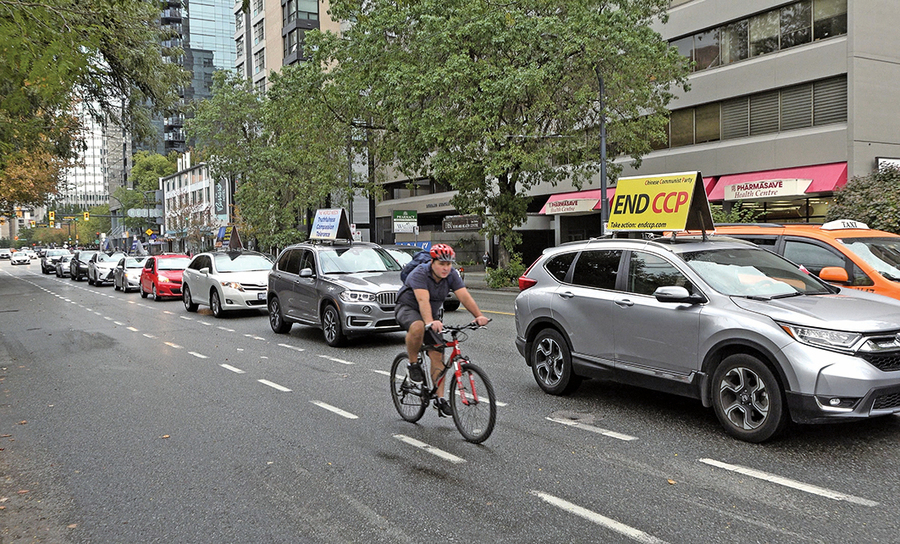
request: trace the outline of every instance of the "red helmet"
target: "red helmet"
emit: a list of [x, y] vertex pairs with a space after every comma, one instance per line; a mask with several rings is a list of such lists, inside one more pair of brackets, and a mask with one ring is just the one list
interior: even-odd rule
[[439, 261], [444, 261], [455, 262], [455, 252], [452, 247], [446, 244], [436, 244], [431, 247], [430, 254], [432, 258]]

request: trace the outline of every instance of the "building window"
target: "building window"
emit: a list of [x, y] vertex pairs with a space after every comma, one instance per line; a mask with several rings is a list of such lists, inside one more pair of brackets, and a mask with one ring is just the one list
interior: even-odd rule
[[263, 4], [264, 4], [263, 0], [254, 0], [253, 5], [253, 15], [255, 16], [263, 12]]
[[671, 147], [677, 147], [691, 145], [694, 143], [693, 132], [694, 132], [693, 119], [693, 108], [672, 111], [670, 119], [671, 133]]
[[295, 20], [318, 20], [318, 5], [317, 0], [288, 0], [283, 7], [283, 25], [286, 26], [291, 22]]
[[842, 35], [847, 33], [847, 0], [815, 0], [813, 7], [813, 29], [814, 39], [821, 39], [833, 36]]
[[261, 21], [254, 25], [253, 30], [254, 40], [254, 44], [257, 44], [264, 40], [264, 21]]
[[265, 49], [260, 50], [253, 54], [254, 69], [254, 73], [258, 73], [262, 71], [265, 67]]
[[255, 88], [257, 93], [262, 95], [265, 94], [266, 90], [266, 78], [262, 78], [256, 82], [255, 83]]
[[780, 31], [781, 37], [780, 48], [783, 49], [809, 43], [812, 35], [811, 6], [811, 0], [806, 0], [780, 8]]
[[779, 12], [768, 12], [750, 18], [749, 23], [750, 55], [751, 57], [766, 53], [770, 53], [778, 50], [779, 18]]
[[243, 27], [244, 17], [244, 15], [242, 11], [235, 14], [235, 25], [236, 31], [241, 31]]
[[243, 37], [239, 38], [235, 41], [236, 45], [236, 57], [238, 58], [242, 58], [244, 53], [244, 44]]
[[301, 29], [293, 29], [284, 38], [284, 57], [287, 57], [295, 53], [297, 53], [298, 58], [303, 58], [302, 50], [302, 46], [305, 35], [305, 30]]

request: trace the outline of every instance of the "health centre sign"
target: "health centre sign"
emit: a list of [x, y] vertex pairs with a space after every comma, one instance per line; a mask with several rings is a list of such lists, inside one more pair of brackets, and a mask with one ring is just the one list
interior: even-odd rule
[[712, 230], [714, 226], [706, 193], [704, 189], [700, 172], [686, 172], [645, 177], [620, 178], [617, 185], [615, 197], [610, 207], [610, 215], [607, 228], [612, 231], [659, 231]]

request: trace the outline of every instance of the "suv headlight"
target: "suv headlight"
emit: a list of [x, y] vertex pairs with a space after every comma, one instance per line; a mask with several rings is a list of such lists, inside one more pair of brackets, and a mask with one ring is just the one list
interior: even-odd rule
[[355, 291], [343, 291], [340, 295], [341, 299], [346, 302], [362, 303], [373, 302], [377, 301], [376, 295], [371, 293]]
[[220, 283], [224, 287], [226, 287], [242, 292], [245, 290], [239, 282], [230, 282], [224, 281]]
[[799, 342], [816, 347], [848, 351], [853, 349], [862, 337], [859, 333], [848, 332], [781, 324], [782, 329]]

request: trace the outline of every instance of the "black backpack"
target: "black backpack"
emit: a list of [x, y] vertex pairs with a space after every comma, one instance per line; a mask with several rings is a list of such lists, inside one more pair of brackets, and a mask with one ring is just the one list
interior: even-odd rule
[[402, 268], [400, 275], [401, 281], [405, 283], [407, 276], [418, 266], [422, 264], [431, 262], [432, 259], [429, 251], [424, 250], [415, 254], [412, 259]]

